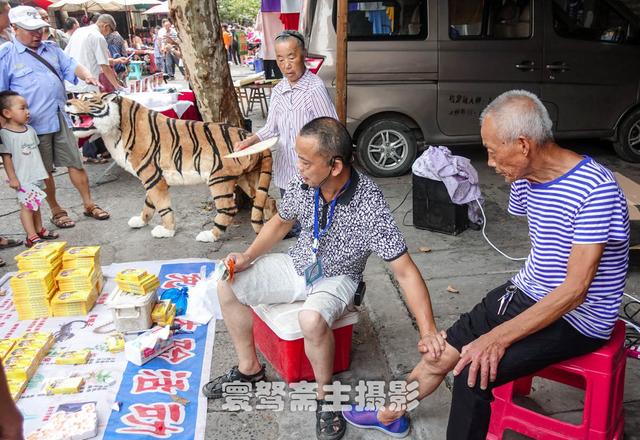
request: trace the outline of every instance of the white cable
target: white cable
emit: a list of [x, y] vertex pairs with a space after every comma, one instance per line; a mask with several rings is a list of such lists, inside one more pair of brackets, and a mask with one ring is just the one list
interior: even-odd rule
[[499, 253], [506, 258], [513, 261], [524, 261], [528, 258], [515, 258], [510, 256], [503, 252], [494, 245], [488, 238], [485, 231], [487, 220], [485, 213], [479, 201], [476, 198], [476, 202], [480, 208], [483, 218], [482, 234], [489, 245]]
[[620, 317], [618, 319], [622, 320], [626, 325], [633, 328], [640, 333], [640, 327], [636, 324], [624, 318]]
[[640, 299], [636, 298], [633, 296], [629, 294], [623, 292], [623, 295], [628, 297], [634, 301], [640, 303]]

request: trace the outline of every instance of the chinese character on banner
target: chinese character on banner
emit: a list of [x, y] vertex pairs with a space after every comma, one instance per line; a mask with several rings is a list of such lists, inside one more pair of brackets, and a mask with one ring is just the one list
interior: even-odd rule
[[168, 350], [159, 355], [159, 357], [165, 360], [173, 365], [179, 364], [185, 360], [195, 356], [194, 350], [195, 348], [195, 340], [192, 338], [184, 338], [182, 339], [174, 339], [172, 347]]
[[132, 394], [139, 394], [153, 392], [159, 392], [167, 394], [175, 394], [179, 391], [185, 391], [189, 390], [189, 383], [188, 379], [192, 373], [188, 371], [157, 370], [141, 369], [133, 378]]
[[200, 279], [200, 275], [198, 273], [186, 274], [175, 273], [171, 273], [166, 275], [167, 280], [163, 282], [161, 288], [165, 289], [187, 287], [191, 287], [195, 285]]
[[325, 396], [324, 399], [328, 403], [323, 408], [323, 410], [336, 411], [351, 409], [350, 405], [347, 405], [350, 399], [349, 393], [351, 390], [351, 385], [342, 385], [339, 381], [335, 381], [331, 384], [324, 385]]
[[316, 411], [317, 407], [316, 393], [317, 383], [310, 383], [306, 381], [296, 383], [291, 383], [290, 386], [291, 390], [289, 394], [290, 400], [290, 411]]
[[414, 381], [408, 384], [404, 381], [391, 381], [389, 384], [389, 409], [392, 411], [396, 411], [403, 410], [410, 411], [417, 407], [419, 403], [417, 399], [419, 394], [418, 387], [418, 382]]
[[354, 389], [357, 391], [356, 400], [357, 410], [368, 409], [368, 410], [379, 409], [385, 405], [385, 387], [386, 385], [384, 381], [364, 381], [360, 380]]
[[139, 436], [145, 435], [163, 439], [169, 438], [174, 434], [182, 433], [185, 430], [180, 426], [185, 418], [185, 410], [183, 405], [174, 402], [170, 403], [157, 402], [150, 404], [136, 404], [129, 406], [129, 413], [121, 417], [122, 423], [129, 426], [124, 428], [120, 428], [115, 431], [121, 434], [131, 434]]
[[222, 386], [224, 402], [221, 408], [228, 411], [238, 411], [242, 410], [251, 412], [252, 408], [249, 404], [251, 396], [251, 384], [247, 382], [234, 381], [225, 383]]
[[193, 332], [198, 326], [199, 325], [194, 322], [189, 320], [187, 320], [180, 318], [176, 318], [174, 322], [175, 324], [179, 325], [181, 330]]
[[285, 386], [285, 382], [267, 382], [261, 381], [256, 383], [256, 389], [255, 394], [257, 399], [256, 406], [256, 410], [262, 410], [283, 411], [284, 407]]

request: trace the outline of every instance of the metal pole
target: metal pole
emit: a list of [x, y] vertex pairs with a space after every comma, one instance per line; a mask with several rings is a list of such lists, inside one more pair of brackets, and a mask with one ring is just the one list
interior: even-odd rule
[[336, 62], [336, 108], [339, 119], [343, 124], [346, 124], [347, 108], [347, 30], [348, 8], [348, 0], [337, 0], [338, 6], [336, 23], [337, 39]]

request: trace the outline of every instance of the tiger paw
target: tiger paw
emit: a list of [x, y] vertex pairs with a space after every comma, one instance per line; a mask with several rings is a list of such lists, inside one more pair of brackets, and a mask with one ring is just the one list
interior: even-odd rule
[[134, 216], [130, 218], [128, 222], [128, 226], [132, 228], [141, 228], [148, 224], [143, 221], [142, 217], [138, 216]]
[[161, 225], [157, 225], [159, 226], [154, 227], [152, 231], [151, 230], [151, 235], [156, 238], [169, 238], [174, 236], [175, 234], [175, 230], [172, 230], [168, 229]]
[[210, 230], [206, 230], [201, 232], [197, 235], [196, 240], [202, 242], [215, 242], [216, 238]]

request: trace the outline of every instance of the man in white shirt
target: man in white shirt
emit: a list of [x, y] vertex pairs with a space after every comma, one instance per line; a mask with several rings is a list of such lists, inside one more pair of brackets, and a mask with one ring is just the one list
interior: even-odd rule
[[[101, 14], [95, 24], [80, 28], [73, 33], [65, 50], [65, 53], [87, 68], [93, 77], [98, 77], [102, 72], [106, 78], [113, 86], [117, 90], [122, 88], [113, 69], [111, 68], [108, 47], [105, 36], [109, 34], [116, 29], [116, 23], [112, 16], [108, 14]], [[73, 85], [68, 82], [66, 84], [67, 91], [73, 93], [98, 92], [99, 88], [79, 80], [77, 85]]]

